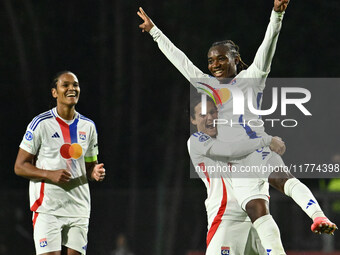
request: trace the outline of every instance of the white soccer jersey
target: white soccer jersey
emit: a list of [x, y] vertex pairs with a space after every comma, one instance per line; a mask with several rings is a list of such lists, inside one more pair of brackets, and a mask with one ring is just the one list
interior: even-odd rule
[[[253, 62], [246, 70], [240, 72], [227, 86], [221, 87], [218, 80], [204, 73], [191, 62], [184, 53], [174, 46], [170, 40], [155, 26], [150, 30], [150, 34], [157, 43], [160, 49], [170, 61], [201, 93], [205, 93], [213, 97], [219, 107], [219, 119], [226, 119], [230, 124], [222, 124], [218, 125], [218, 138], [224, 141], [238, 141], [247, 138], [254, 138], [264, 136], [264, 128], [258, 120], [260, 117], [252, 113], [248, 108], [247, 98], [248, 92], [248, 88], [251, 88], [251, 96], [254, 109], [260, 109], [262, 101], [262, 93], [265, 86], [265, 80], [270, 70], [271, 61], [274, 54], [278, 37], [281, 27], [284, 13], [280, 13], [272, 11], [269, 24], [263, 41], [257, 52]], [[231, 87], [239, 88], [243, 93], [244, 97], [244, 114], [237, 115], [233, 115], [233, 95], [229, 92]], [[253, 120], [251, 126], [259, 126], [255, 128], [249, 126], [248, 120]], [[233, 125], [229, 126], [232, 121]], [[203, 82], [196, 82], [199, 80]]]
[[62, 184], [56, 184], [43, 181], [33, 180], [30, 181], [30, 205], [32, 211], [60, 216], [77, 217], [89, 217], [90, 213], [90, 195], [87, 177], [86, 175], [85, 158], [88, 162], [95, 161], [98, 153], [97, 142], [97, 132], [93, 121], [76, 112], [74, 120], [67, 124], [57, 113], [56, 108], [43, 113], [34, 118], [28, 126], [25, 134], [19, 148], [37, 156], [36, 167], [47, 170], [67, 169], [71, 172], [72, 178], [68, 183]]
[[208, 217], [208, 229], [209, 227], [208, 238], [213, 235], [216, 231], [221, 220], [226, 219], [238, 221], [242, 221], [249, 220], [246, 213], [242, 210], [237, 201], [233, 192], [232, 183], [231, 183], [228, 163], [229, 159], [245, 155], [257, 149], [270, 144], [271, 137], [267, 136], [250, 140], [241, 141], [236, 143], [230, 143], [222, 142], [207, 135], [201, 132], [196, 132], [188, 139], [188, 148], [191, 159], [197, 173], [204, 183], [207, 189], [207, 197], [205, 204]]

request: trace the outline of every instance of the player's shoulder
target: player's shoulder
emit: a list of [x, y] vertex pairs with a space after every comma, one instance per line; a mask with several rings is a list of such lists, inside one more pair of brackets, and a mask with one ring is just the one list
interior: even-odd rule
[[188, 140], [187, 144], [190, 156], [191, 155], [205, 155], [207, 150], [212, 146], [213, 142], [215, 139], [206, 134], [202, 132], [196, 132], [192, 134]]
[[95, 125], [94, 121], [87, 117], [79, 113], [77, 114], [79, 114], [79, 118], [80, 120], [86, 122], [84, 123], [88, 123], [94, 125]]
[[210, 136], [202, 132], [196, 132], [192, 134], [188, 140], [187, 144], [189, 149], [191, 147], [196, 148], [205, 147], [212, 139]]
[[83, 123], [83, 125], [85, 125], [92, 128], [96, 129], [96, 125], [95, 125], [94, 121], [87, 117], [79, 113], [78, 114], [79, 121]]
[[190, 136], [189, 141], [202, 142], [202, 143], [212, 138], [208, 135], [202, 132], [196, 132], [194, 133]]
[[45, 121], [49, 119], [51, 119], [55, 117], [52, 110], [48, 110], [34, 117], [32, 121], [30, 122], [29, 127], [32, 131], [35, 131], [38, 126]]

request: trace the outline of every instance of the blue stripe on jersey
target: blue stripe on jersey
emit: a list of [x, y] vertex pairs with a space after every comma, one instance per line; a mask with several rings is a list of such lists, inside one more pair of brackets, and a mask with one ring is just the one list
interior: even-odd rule
[[54, 116], [50, 115], [43, 118], [40, 118], [39, 121], [34, 125], [36, 126], [33, 126], [32, 130], [34, 131], [40, 122], [47, 119], [54, 118], [52, 117]]
[[239, 122], [240, 124], [245, 130], [250, 139], [261, 138], [257, 136], [256, 132], [251, 129], [247, 124], [243, 124], [243, 115], [240, 115]]
[[69, 126], [70, 135], [71, 139], [71, 144], [76, 143], [77, 143], [77, 125], [79, 121], [78, 117], [77, 119], [75, 119], [73, 123]]
[[56, 117], [56, 116], [53, 111], [53, 109], [50, 110], [50, 111], [53, 116]]
[[40, 114], [34, 118], [30, 126], [31, 130], [35, 124], [42, 118], [50, 115], [50, 112], [48, 111], [46, 112], [45, 112], [41, 114]]
[[196, 133], [191, 134], [195, 137], [198, 137], [198, 135], [196, 135]]
[[84, 116], [80, 114], [80, 119], [91, 122], [91, 123], [95, 124], [91, 119], [87, 118]]
[[262, 97], [263, 93], [261, 92], [260, 91], [257, 95], [257, 109], [259, 109], [260, 105], [260, 101]]

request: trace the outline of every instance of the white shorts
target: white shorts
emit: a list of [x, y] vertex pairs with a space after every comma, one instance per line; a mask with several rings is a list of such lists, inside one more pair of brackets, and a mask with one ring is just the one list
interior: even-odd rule
[[263, 255], [267, 255], [267, 254], [262, 246], [259, 238], [256, 231], [252, 226], [252, 223], [249, 221], [241, 221], [222, 220], [216, 232], [210, 242], [208, 248], [207, 246], [206, 255], [229, 255], [245, 255], [243, 254], [252, 255], [258, 254]]
[[[36, 217], [34, 227], [34, 241], [36, 250], [36, 254], [41, 254], [54, 251], [61, 251], [61, 247], [62, 245], [77, 251], [82, 254], [86, 254], [87, 242], [87, 236], [89, 220], [88, 218], [84, 218], [64, 217], [51, 215], [47, 214], [39, 213]], [[35, 212], [32, 214], [36, 214]]]
[[261, 150], [256, 151], [250, 154], [245, 158], [236, 164], [232, 164], [233, 169], [232, 176], [232, 185], [234, 189], [235, 196], [239, 204], [244, 211], [245, 207], [248, 202], [254, 199], [263, 199], [269, 202], [269, 186], [268, 179], [269, 175], [279, 167], [283, 167], [284, 163], [282, 159], [277, 153], [271, 152], [269, 148], [267, 146]]

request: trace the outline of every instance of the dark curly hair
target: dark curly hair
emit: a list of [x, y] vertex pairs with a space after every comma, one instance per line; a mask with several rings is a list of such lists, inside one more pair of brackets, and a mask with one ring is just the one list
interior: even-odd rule
[[228, 51], [228, 52], [233, 58], [237, 57], [239, 58], [239, 62], [237, 65], [237, 74], [244, 70], [248, 68], [248, 65], [243, 62], [240, 55], [239, 50], [239, 46], [234, 43], [233, 41], [229, 40], [226, 40], [222, 41], [214, 42], [211, 46], [209, 50], [210, 52], [211, 48], [222, 45], [223, 46], [227, 47]]

